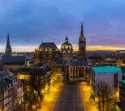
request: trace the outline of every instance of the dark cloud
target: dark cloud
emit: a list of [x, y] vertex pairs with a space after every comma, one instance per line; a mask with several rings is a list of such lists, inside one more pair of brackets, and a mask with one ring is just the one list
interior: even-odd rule
[[0, 22], [0, 40], [1, 44], [5, 44], [6, 36], [9, 31], [13, 45], [37, 45], [42, 41], [54, 41], [58, 44], [62, 44], [65, 38], [65, 36], [69, 36], [70, 40], [73, 44], [77, 44], [80, 30], [80, 23], [84, 21], [84, 26], [85, 34], [87, 38], [87, 44], [99, 45], [103, 44], [104, 45], [115, 45], [119, 44], [123, 45], [123, 41], [125, 41], [124, 35], [125, 35], [124, 31], [125, 29], [124, 21], [125, 17], [124, 11], [125, 9], [124, 4], [125, 6], [125, 1], [123, 0], [106, 0], [102, 2], [103, 1], [97, 0], [96, 1], [90, 0], [60, 0], [62, 1], [56, 0], [10, 0], [8, 3], [8, 0], [4, 0], [0, 1], [0, 17], [1, 15]]

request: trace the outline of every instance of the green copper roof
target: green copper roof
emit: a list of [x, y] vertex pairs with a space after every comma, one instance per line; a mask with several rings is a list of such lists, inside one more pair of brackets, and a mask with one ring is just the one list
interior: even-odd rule
[[125, 84], [125, 80], [122, 80], [122, 83]]
[[121, 68], [120, 68], [116, 66], [95, 66], [97, 67], [92, 67], [92, 68], [95, 72], [96, 73], [114, 73], [121, 72]]

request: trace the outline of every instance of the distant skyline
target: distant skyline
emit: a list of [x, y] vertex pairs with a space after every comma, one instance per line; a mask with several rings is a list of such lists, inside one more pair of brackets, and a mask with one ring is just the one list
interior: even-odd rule
[[[87, 45], [87, 51], [95, 51], [99, 50], [97, 51], [102, 50], [109, 51], [107, 50], [111, 51], [124, 50], [125, 50], [125, 48], [117, 47], [113, 46], [115, 47], [109, 46], [99, 46], [95, 45], [97, 46], [93, 45], [89, 45], [88, 47]], [[15, 52], [34, 52], [35, 50], [36, 49], [40, 46], [12, 46], [12, 51]], [[78, 51], [78, 46], [77, 45], [73, 45], [73, 47], [74, 51]], [[0, 47], [0, 52], [5, 52], [5, 47], [1, 46]], [[60, 50], [61, 45], [57, 45], [57, 46]]]
[[24, 50], [25, 51], [30, 50], [28, 51], [33, 51], [39, 46], [41, 42], [54, 42], [59, 46], [65, 41], [65, 37], [68, 36], [70, 41], [73, 45], [76, 50], [80, 33], [80, 25], [83, 21], [84, 25], [84, 32], [86, 37], [87, 45], [87, 49], [90, 50], [100, 50], [98, 49], [112, 50], [125, 49], [125, 23], [124, 25], [125, 19], [125, 12], [124, 14], [125, 6], [125, 0], [106, 0], [102, 1], [98, 0], [95, 1], [91, 0], [60, 0], [62, 1], [56, 0], [4, 0], [0, 0], [0, 52], [3, 52], [5, 50], [7, 35], [8, 32], [10, 35], [10, 39], [13, 50], [14, 51]]

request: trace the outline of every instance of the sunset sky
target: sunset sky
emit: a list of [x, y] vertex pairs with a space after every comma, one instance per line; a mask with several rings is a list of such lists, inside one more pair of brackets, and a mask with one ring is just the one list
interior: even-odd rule
[[82, 21], [84, 24], [84, 32], [86, 37], [87, 43], [87, 49], [91, 50], [94, 49], [109, 49], [113, 50], [124, 49], [125, 47], [125, 0], [0, 0], [0, 51], [3, 51], [5, 47], [6, 39], [8, 31], [10, 33], [11, 43], [14, 50], [19, 51], [18, 49], [31, 51], [38, 47], [39, 46], [41, 42], [49, 42], [54, 41], [59, 47], [65, 40], [65, 36], [69, 36], [69, 41], [73, 44], [76, 49], [77, 47], [78, 41], [80, 33], [80, 25]]

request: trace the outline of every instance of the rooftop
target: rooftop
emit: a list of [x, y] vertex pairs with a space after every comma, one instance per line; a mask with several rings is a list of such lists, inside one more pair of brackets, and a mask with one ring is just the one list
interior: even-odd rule
[[20, 66], [20, 64], [24, 65], [25, 63], [25, 57], [23, 56], [5, 56], [7, 55], [3, 56], [2, 60], [3, 64], [19, 64]]
[[92, 67], [92, 68], [95, 72], [96, 73], [113, 73], [122, 72], [120, 67], [114, 66], [95, 66], [97, 67]]
[[73, 66], [88, 66], [88, 63], [86, 59], [84, 59], [80, 61], [76, 60], [75, 60], [70, 64]]
[[31, 75], [36, 75], [37, 74], [44, 75], [47, 73], [45, 72], [51, 71], [50, 67], [48, 65], [44, 65], [40, 64], [42, 65], [39, 64], [35, 65], [34, 65], [28, 68], [21, 68], [17, 70], [19, 71], [15, 72], [15, 74], [22, 73], [28, 74]]
[[125, 84], [125, 80], [122, 80], [122, 83]]
[[0, 71], [0, 80], [9, 76], [9, 73], [6, 71]]
[[[15, 78], [9, 75], [9, 72], [6, 71], [0, 71], [0, 91], [3, 91], [5, 87], [7, 88], [8, 87], [9, 88], [10, 86], [9, 84], [11, 84], [12, 85], [12, 81], [15, 80]], [[8, 86], [6, 87], [6, 86]]]
[[41, 43], [39, 47], [40, 48], [48, 48], [57, 49], [57, 47], [55, 43], [53, 42], [43, 42], [45, 43]]

